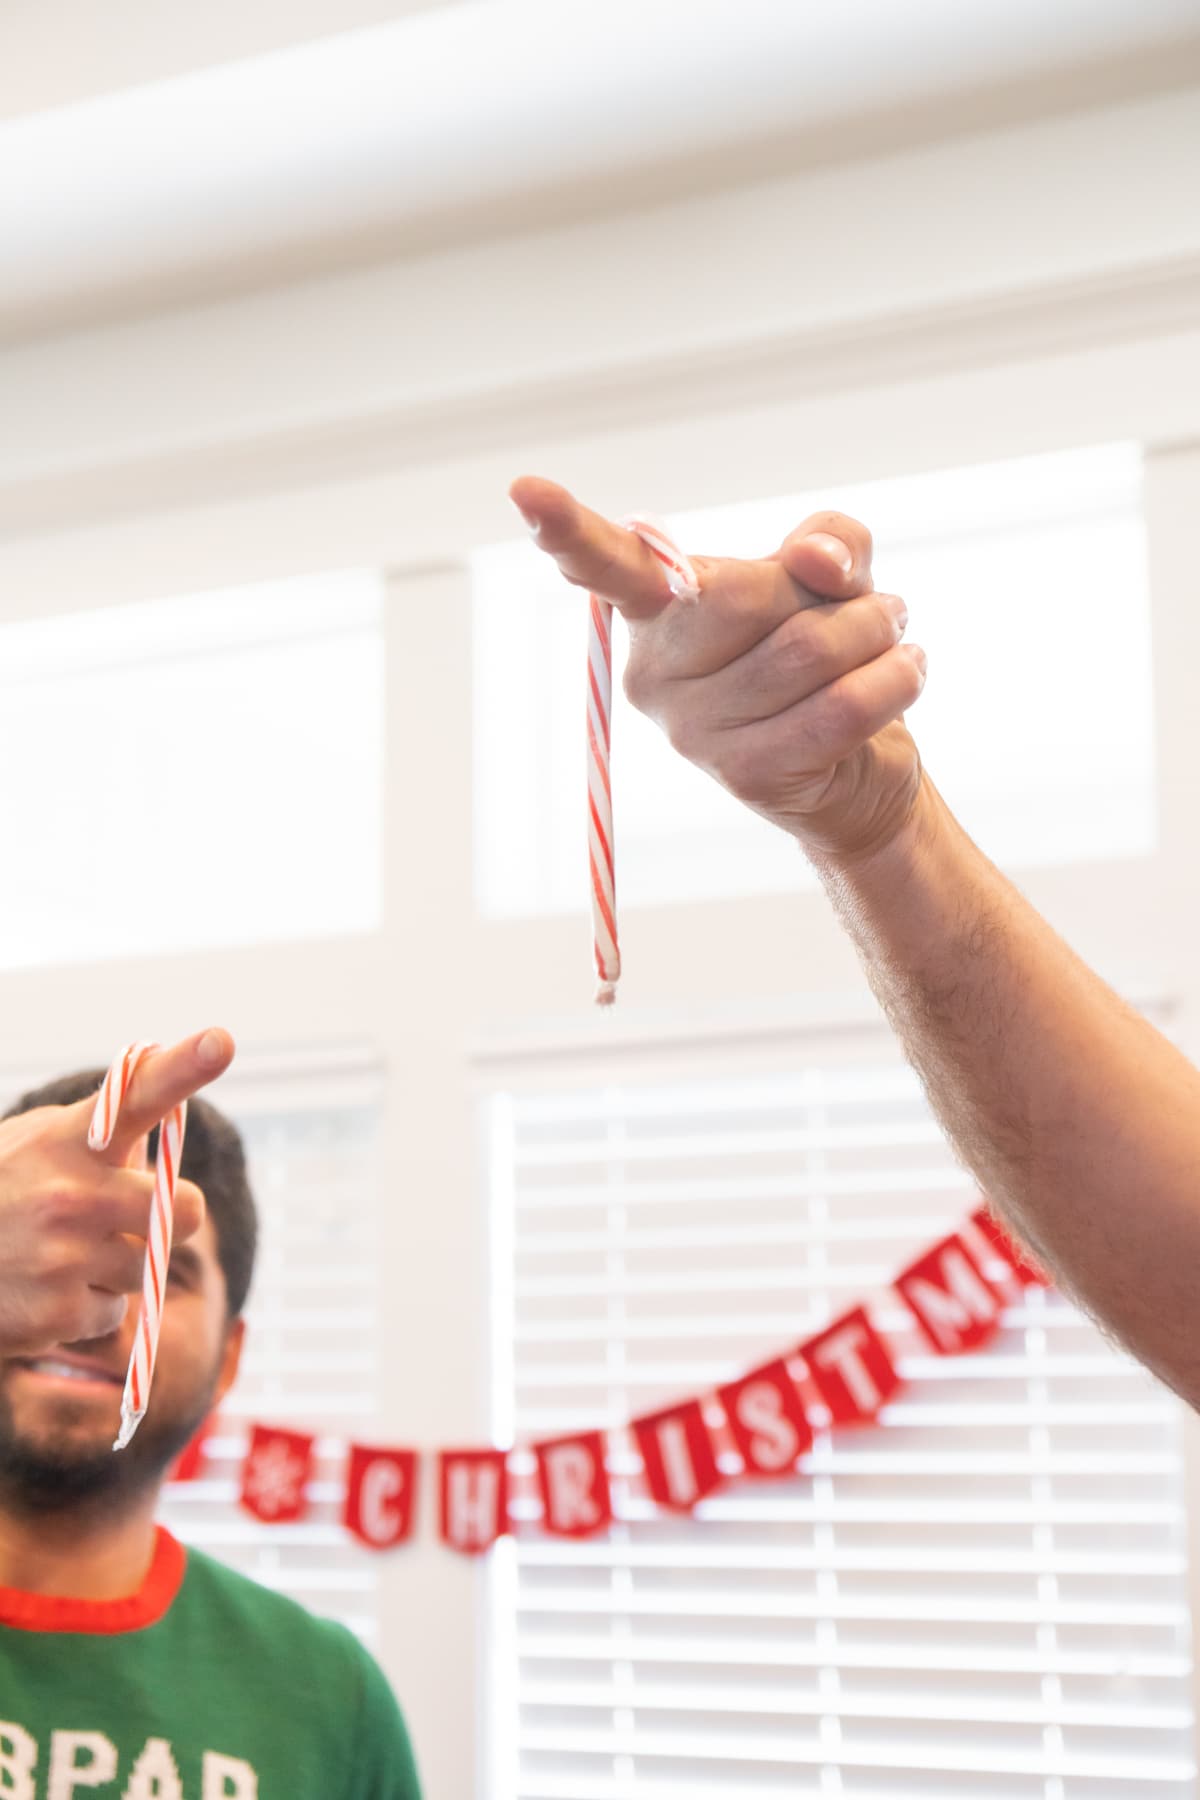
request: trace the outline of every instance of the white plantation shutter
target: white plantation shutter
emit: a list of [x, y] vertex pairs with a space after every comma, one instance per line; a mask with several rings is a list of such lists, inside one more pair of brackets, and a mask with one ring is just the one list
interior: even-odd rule
[[934, 1357], [886, 1286], [907, 1260], [961, 1220], [976, 1199], [885, 1030], [870, 1028], [796, 1036], [788, 1067], [719, 1074], [733, 1057], [714, 1049], [706, 1073], [573, 1087], [560, 1071], [540, 1086], [525, 1075], [489, 1102], [491, 1175], [497, 1217], [497, 1428], [523, 1443], [571, 1429], [619, 1426], [633, 1415], [706, 1390], [783, 1350], [861, 1298], [890, 1337], [908, 1384], [873, 1427], [820, 1434], [800, 1477], [731, 1485], [684, 1518], [659, 1513], [645, 1500], [628, 1438], [614, 1448], [618, 1523], [609, 1535], [577, 1544], [527, 1529], [496, 1559], [492, 1613], [496, 1800], [686, 1800], [810, 1794], [1059, 1800], [1195, 1794], [1178, 1404], [1059, 1296], [1034, 1291], [1006, 1311], [1000, 1336], [980, 1355]]
[[[346, 1440], [357, 1434], [371, 1440], [381, 1372], [378, 1344], [379, 1079], [365, 1056], [340, 1055], [232, 1074], [212, 1096], [243, 1133], [260, 1214], [260, 1248], [247, 1315], [247, 1340], [241, 1375], [224, 1404], [200, 1481], [168, 1487], [161, 1515], [179, 1536], [260, 1582], [291, 1595], [315, 1613], [338, 1618], [371, 1644], [378, 1630], [377, 1563], [339, 1524]], [[271, 1526], [258, 1522], [239, 1506], [240, 1464], [253, 1421], [315, 1433], [317, 1454], [309, 1490], [310, 1516], [300, 1523]]]

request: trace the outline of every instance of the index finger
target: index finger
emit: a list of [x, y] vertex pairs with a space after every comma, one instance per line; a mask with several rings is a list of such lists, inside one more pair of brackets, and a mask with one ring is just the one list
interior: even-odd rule
[[[109, 1145], [95, 1154], [110, 1164], [123, 1165], [140, 1139], [157, 1126], [173, 1108], [221, 1075], [233, 1059], [235, 1047], [231, 1034], [220, 1028], [210, 1028], [187, 1038], [169, 1048], [149, 1051], [139, 1065], [126, 1093]], [[81, 1102], [85, 1133], [93, 1102]]]
[[662, 565], [640, 536], [581, 505], [565, 488], [542, 478], [526, 476], [518, 478], [509, 489], [510, 497], [527, 524], [538, 546], [554, 558], [566, 580], [603, 596], [629, 619], [652, 618], [671, 602], [672, 594]]

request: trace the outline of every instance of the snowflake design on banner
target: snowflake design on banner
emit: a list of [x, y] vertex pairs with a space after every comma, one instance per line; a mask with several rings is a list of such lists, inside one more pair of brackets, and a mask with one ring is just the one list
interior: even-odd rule
[[294, 1516], [301, 1505], [304, 1482], [307, 1470], [306, 1460], [281, 1439], [272, 1439], [255, 1452], [245, 1471], [245, 1493], [257, 1512], [265, 1518], [277, 1518], [285, 1515]]

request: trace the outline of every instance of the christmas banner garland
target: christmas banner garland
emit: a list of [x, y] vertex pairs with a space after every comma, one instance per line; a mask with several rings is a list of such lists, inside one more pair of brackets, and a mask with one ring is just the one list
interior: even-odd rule
[[[789, 1476], [814, 1442], [814, 1429], [871, 1423], [903, 1384], [887, 1343], [859, 1304], [795, 1347], [707, 1393], [630, 1421], [628, 1427], [641, 1459], [647, 1491], [657, 1506], [685, 1513], [730, 1479]], [[996, 1333], [1010, 1286], [1045, 1285], [1048, 1279], [1003, 1231], [985, 1205], [978, 1207], [962, 1228], [931, 1246], [897, 1275], [892, 1285], [934, 1352], [945, 1356], [977, 1351]], [[543, 1531], [578, 1539], [606, 1529], [614, 1518], [606, 1445], [610, 1433], [589, 1430], [531, 1445]], [[436, 1451], [439, 1532], [443, 1543], [464, 1554], [482, 1553], [513, 1528], [509, 1452], [491, 1446]], [[420, 1453], [412, 1449], [350, 1443], [341, 1522], [372, 1550], [390, 1549], [412, 1537]], [[254, 1423], [241, 1469], [240, 1502], [256, 1518], [275, 1525], [304, 1518], [316, 1439], [312, 1434]], [[175, 1481], [193, 1480], [201, 1470], [210, 1425], [185, 1451], [172, 1475]], [[740, 1471], [727, 1475], [719, 1464], [719, 1441], [725, 1432], [742, 1461]]]

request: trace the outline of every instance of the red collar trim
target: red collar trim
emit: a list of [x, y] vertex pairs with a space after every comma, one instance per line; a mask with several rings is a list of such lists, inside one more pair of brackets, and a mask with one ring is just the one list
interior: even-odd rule
[[95, 1634], [114, 1634], [142, 1629], [162, 1619], [179, 1591], [185, 1571], [186, 1553], [182, 1545], [161, 1525], [156, 1528], [156, 1544], [151, 1566], [141, 1586], [135, 1593], [115, 1599], [96, 1600], [31, 1593], [18, 1589], [0, 1587], [0, 1624], [26, 1631]]

